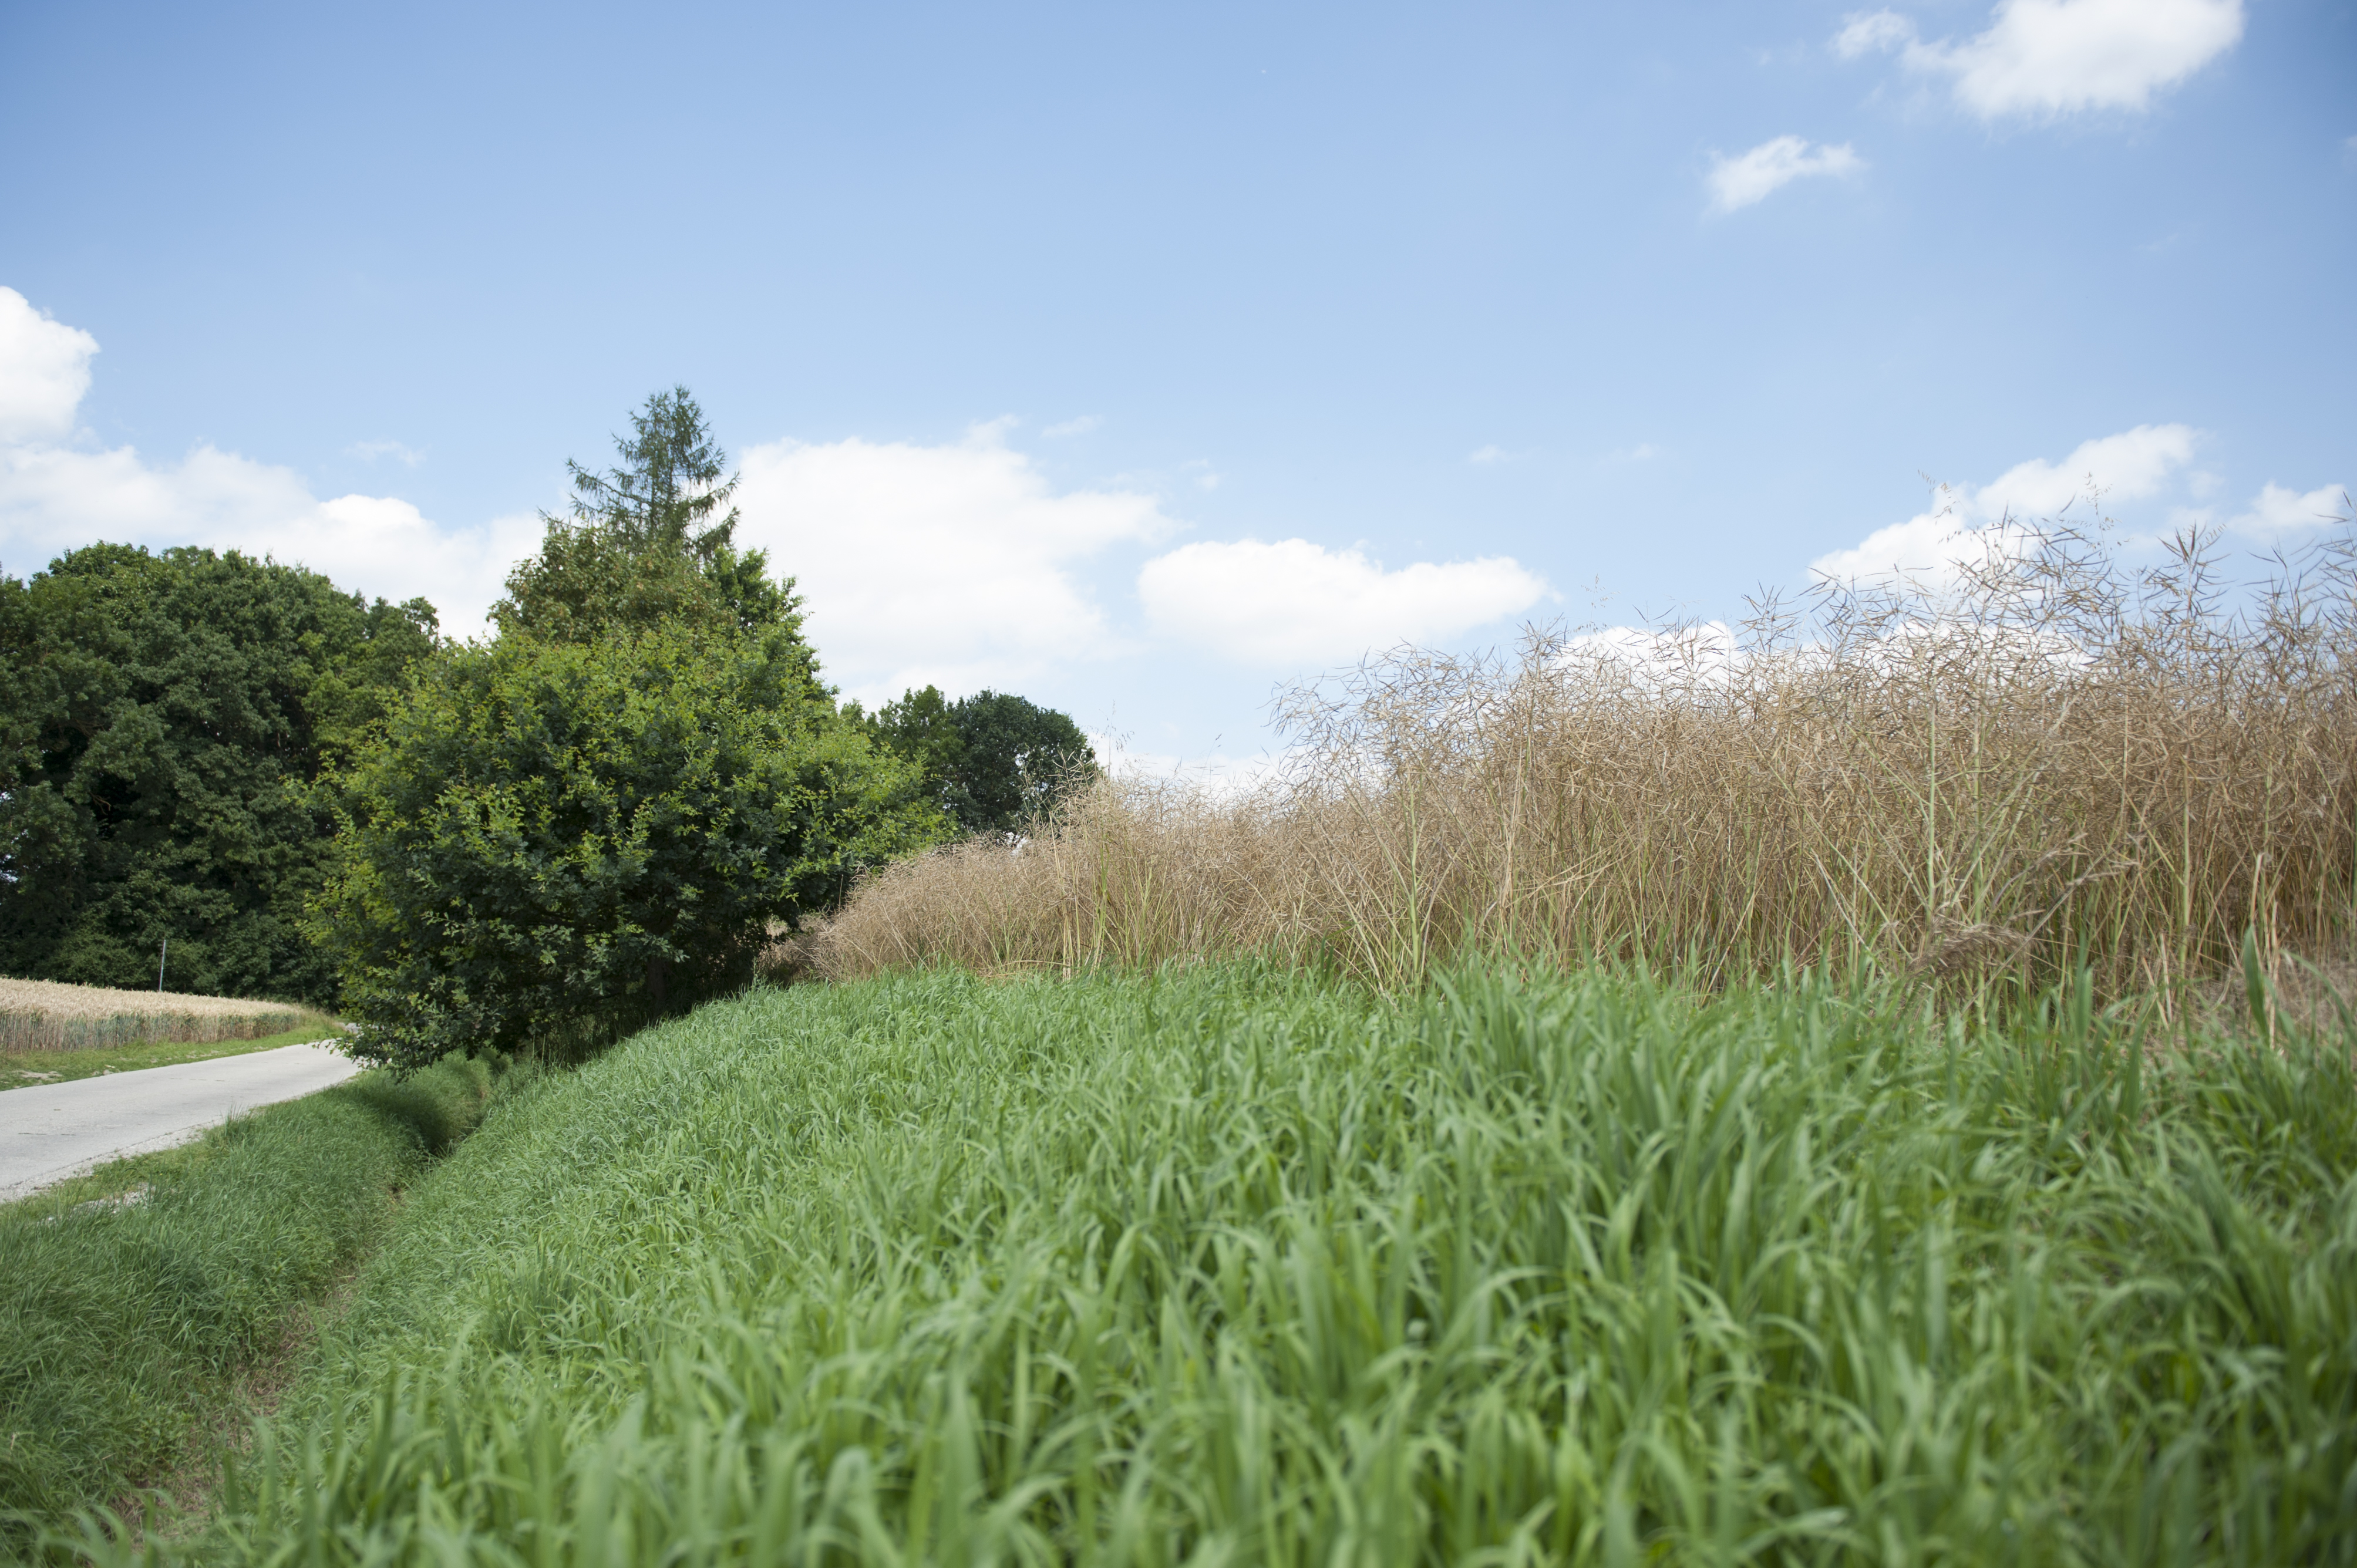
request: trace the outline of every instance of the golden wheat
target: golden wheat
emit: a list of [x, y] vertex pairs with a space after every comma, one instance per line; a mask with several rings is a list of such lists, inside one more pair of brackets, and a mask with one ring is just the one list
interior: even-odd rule
[[1571, 965], [1602, 955], [1691, 961], [1719, 981], [1792, 963], [1870, 961], [1955, 984], [2092, 967], [2106, 993], [2179, 991], [2232, 961], [2251, 928], [2270, 955], [2346, 941], [2357, 850], [2357, 555], [2346, 531], [2292, 560], [2233, 608], [2213, 533], [2180, 535], [2163, 567], [2130, 571], [2083, 534], [2006, 527], [1955, 575], [1821, 587], [1797, 605], [1763, 601], [1741, 628], [1669, 627], [1637, 637], [1530, 631], [1517, 657], [1466, 660], [1406, 650], [1285, 702], [1280, 719], [1297, 745], [1283, 775], [1241, 796], [1131, 779], [1103, 779], [1019, 844], [973, 843], [872, 875], [809, 945], [819, 972], [840, 977], [937, 960], [993, 971], [1255, 952], [1296, 963], [1328, 962], [1389, 991], [1411, 985], [1458, 950], [1485, 947]]
[[111, 1047], [132, 1043], [169, 1041], [197, 1043], [257, 1037], [295, 1028], [317, 1015], [308, 1009], [287, 1004], [176, 993], [117, 990], [50, 982], [0, 978], [0, 1050], [13, 1051]]

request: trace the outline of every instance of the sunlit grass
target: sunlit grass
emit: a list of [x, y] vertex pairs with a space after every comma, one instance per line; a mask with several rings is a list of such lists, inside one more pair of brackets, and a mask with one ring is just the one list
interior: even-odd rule
[[282, 1422], [232, 1468], [209, 1527], [158, 1556], [254, 1563], [1974, 1563], [2350, 1562], [2357, 1552], [2357, 1113], [2347, 1038], [2159, 1042], [2066, 985], [2008, 1033], [1911, 999], [1804, 976], [1716, 996], [1624, 974], [1543, 979], [1459, 970], [1405, 1005], [1264, 970], [1221, 968], [989, 984], [949, 972], [752, 994], [659, 1029], [522, 1097], [420, 1186]]
[[[221, 1412], [241, 1371], [274, 1350], [298, 1312], [382, 1235], [393, 1213], [392, 1191], [478, 1119], [490, 1077], [486, 1064], [452, 1061], [401, 1082], [379, 1072], [236, 1119], [184, 1146], [119, 1161], [0, 1208], [0, 1509], [53, 1520], [73, 1508], [107, 1502], [178, 1462], [195, 1429]], [[0, 1524], [0, 1552], [23, 1537]]]

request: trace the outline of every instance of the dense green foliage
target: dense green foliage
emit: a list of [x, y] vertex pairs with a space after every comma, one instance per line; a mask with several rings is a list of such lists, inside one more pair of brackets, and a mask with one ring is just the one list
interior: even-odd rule
[[511, 574], [497, 639], [437, 660], [338, 781], [349, 816], [334, 880], [317, 904], [311, 930], [341, 964], [344, 1011], [361, 1024], [361, 1055], [407, 1066], [482, 1046], [576, 1056], [693, 1001], [745, 983], [779, 929], [838, 899], [862, 866], [938, 842], [945, 824], [920, 795], [920, 774], [839, 715], [802, 630], [791, 581], [771, 582], [763, 555], [733, 548], [734, 512], [715, 516], [735, 485], [693, 399], [682, 389], [651, 398], [618, 446], [623, 466], [597, 475], [576, 465], [574, 516], [550, 519], [542, 551]]
[[587, 1049], [683, 1002], [745, 983], [772, 929], [836, 897], [862, 865], [931, 842], [938, 818], [913, 797], [914, 775], [835, 717], [797, 639], [651, 630], [588, 644], [507, 638], [438, 660], [341, 781], [351, 816], [338, 874], [317, 908], [317, 938], [343, 961], [345, 1012], [363, 1026], [356, 1049], [366, 1058], [413, 1065], [457, 1048]]
[[206, 1534], [156, 1548], [161, 1560], [410, 1563], [984, 1562], [1955, 1563], [2346, 1563], [2357, 1557], [2357, 1099], [2349, 1046], [2162, 1047], [2065, 998], [2044, 1025], [2005, 1034], [1809, 981], [1698, 1004], [1644, 982], [1458, 977], [1396, 1012], [1308, 981], [1219, 970], [992, 985], [950, 972], [750, 994], [672, 1024], [529, 1093], [420, 1187], [280, 1430], [234, 1466]]
[[[178, 1459], [192, 1425], [223, 1404], [238, 1369], [275, 1350], [293, 1308], [317, 1297], [381, 1234], [393, 1213], [390, 1191], [477, 1122], [490, 1081], [488, 1063], [453, 1061], [400, 1081], [375, 1074], [231, 1122], [191, 1146], [149, 1155], [0, 1209], [0, 1507], [48, 1516], [111, 1501]], [[137, 1176], [151, 1187], [147, 1200], [130, 1208], [84, 1207], [95, 1189], [121, 1192]]]
[[333, 960], [307, 945], [297, 927], [334, 827], [334, 811], [315, 781], [386, 706], [410, 664], [434, 647], [435, 614], [424, 601], [366, 603], [308, 570], [199, 549], [147, 550], [100, 543], [65, 554], [26, 582], [0, 577], [0, 973], [118, 987], [156, 987], [159, 943], [170, 940], [169, 984], [183, 992], [328, 1001], [334, 995]]
[[925, 794], [967, 833], [1018, 833], [1049, 812], [1062, 795], [1096, 777], [1095, 758], [1084, 735], [1066, 714], [1039, 707], [1020, 696], [986, 690], [952, 703], [931, 684], [884, 705], [871, 720], [851, 709], [886, 746], [921, 767]]

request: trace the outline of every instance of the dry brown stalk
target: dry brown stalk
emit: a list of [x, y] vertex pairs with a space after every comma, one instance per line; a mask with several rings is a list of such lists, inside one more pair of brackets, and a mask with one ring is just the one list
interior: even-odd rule
[[2008, 525], [1959, 575], [1929, 583], [1826, 584], [1799, 605], [1762, 602], [1741, 628], [1673, 626], [1639, 637], [1528, 631], [1517, 658], [1467, 659], [1405, 649], [1283, 704], [1296, 764], [1265, 788], [1238, 796], [1131, 779], [1107, 779], [1018, 845], [973, 843], [874, 874], [810, 945], [818, 972], [839, 977], [939, 960], [990, 972], [1257, 953], [1292, 963], [1327, 962], [1390, 991], [1468, 949], [1510, 950], [1572, 965], [1599, 955], [1695, 961], [1722, 982], [1792, 961], [1874, 962], [1951, 980], [2050, 976], [2087, 963], [2110, 995], [2214, 973], [2234, 961], [2244, 929], [2294, 951], [2336, 951], [2348, 937], [2357, 856], [2357, 549], [2346, 531], [2276, 569], [2239, 609], [2227, 609], [2215, 534], [2180, 535], [2165, 567], [2129, 571], [2082, 533]]

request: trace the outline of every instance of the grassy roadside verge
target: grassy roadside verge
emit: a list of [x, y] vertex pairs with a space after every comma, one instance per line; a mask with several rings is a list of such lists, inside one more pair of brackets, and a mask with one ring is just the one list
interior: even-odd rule
[[2357, 1094], [2347, 1040], [2158, 1045], [2072, 994], [2007, 1030], [1813, 980], [1695, 1000], [1630, 977], [1456, 975], [1397, 1011], [1304, 978], [1215, 965], [1189, 972], [985, 983], [949, 972], [751, 994], [652, 1031], [522, 1096], [420, 1185], [265, 1441], [227, 1476], [206, 1533], [155, 1544], [150, 1562], [456, 1563], [1073, 1562], [2350, 1563], [2357, 1548]]
[[[192, 1431], [229, 1398], [240, 1369], [280, 1342], [290, 1312], [317, 1298], [381, 1235], [393, 1208], [393, 1192], [479, 1122], [493, 1079], [488, 1064], [453, 1059], [401, 1081], [380, 1072], [235, 1120], [188, 1146], [119, 1163], [0, 1209], [0, 1509], [55, 1520], [78, 1508], [105, 1503], [161, 1475], [179, 1458]], [[146, 1187], [136, 1204], [89, 1206], [91, 1198]]]
[[48, 1082], [70, 1081], [108, 1073], [180, 1064], [338, 1037], [337, 1026], [322, 1018], [267, 1036], [199, 1043], [178, 1041], [145, 1042], [117, 1047], [37, 1051], [0, 1051], [0, 1091]]

